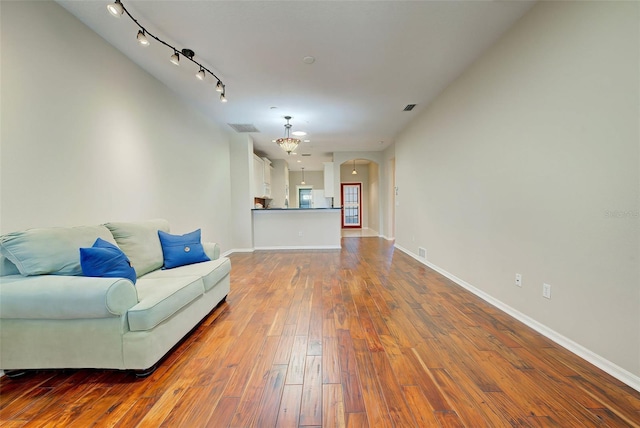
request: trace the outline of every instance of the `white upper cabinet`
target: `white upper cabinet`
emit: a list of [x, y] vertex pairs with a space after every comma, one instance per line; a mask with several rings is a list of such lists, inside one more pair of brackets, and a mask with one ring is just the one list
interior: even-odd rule
[[271, 198], [271, 193], [270, 185], [271, 183], [271, 161], [267, 158], [262, 158], [254, 154], [253, 157], [253, 184], [252, 193], [254, 197], [263, 198]]
[[264, 182], [263, 180], [264, 176], [264, 162], [261, 158], [254, 154], [253, 159], [253, 182], [252, 193], [254, 197], [264, 197]]
[[263, 170], [263, 178], [264, 184], [266, 184], [270, 185], [271, 183], [271, 173], [272, 165], [271, 167], [272, 162], [267, 158], [266, 157], [262, 158], [264, 167]]

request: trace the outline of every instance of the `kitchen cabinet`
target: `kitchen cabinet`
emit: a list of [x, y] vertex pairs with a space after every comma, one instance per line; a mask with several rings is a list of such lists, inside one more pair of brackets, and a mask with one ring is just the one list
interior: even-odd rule
[[266, 184], [270, 185], [271, 183], [271, 175], [272, 163], [268, 158], [264, 157], [262, 158], [263, 162], [263, 180], [264, 184]]
[[264, 171], [264, 163], [262, 159], [255, 154], [253, 157], [253, 172], [252, 193], [254, 197], [264, 197], [263, 179]]
[[271, 194], [272, 201], [271, 202], [270, 207], [275, 208], [288, 208], [289, 206], [288, 194], [289, 176], [289, 171], [287, 162], [282, 159], [274, 159], [272, 163], [270, 182]]
[[254, 197], [259, 198], [271, 198], [271, 193], [270, 185], [271, 179], [271, 161], [266, 158], [262, 158], [254, 154], [253, 159], [253, 185], [252, 192]]

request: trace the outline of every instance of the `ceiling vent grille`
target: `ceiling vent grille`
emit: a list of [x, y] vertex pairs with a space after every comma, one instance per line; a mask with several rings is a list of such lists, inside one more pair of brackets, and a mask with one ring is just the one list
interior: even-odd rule
[[239, 133], [244, 133], [261, 132], [252, 124], [234, 124], [228, 123], [229, 126]]
[[301, 156], [311, 156], [311, 154], [309, 153], [305, 153], [301, 154]]
[[411, 111], [415, 108], [416, 104], [408, 104], [408, 106], [407, 104], [403, 110], [404, 111]]

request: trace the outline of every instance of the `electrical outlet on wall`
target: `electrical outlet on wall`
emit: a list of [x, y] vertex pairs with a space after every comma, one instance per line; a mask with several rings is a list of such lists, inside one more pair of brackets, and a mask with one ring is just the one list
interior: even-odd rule
[[546, 283], [544, 283], [543, 286], [543, 297], [550, 299], [551, 297], [551, 285]]
[[426, 249], [422, 247], [418, 247], [418, 256], [423, 259], [425, 259], [427, 258], [427, 254]]
[[522, 278], [521, 274], [517, 273], [515, 275], [515, 285], [519, 287], [523, 286], [522, 285]]

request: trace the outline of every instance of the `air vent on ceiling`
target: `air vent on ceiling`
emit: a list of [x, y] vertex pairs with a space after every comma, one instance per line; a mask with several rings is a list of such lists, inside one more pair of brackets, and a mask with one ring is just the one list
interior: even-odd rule
[[405, 111], [409, 111], [413, 110], [413, 108], [417, 105], [415, 104], [409, 104], [402, 110]]
[[234, 124], [228, 123], [229, 126], [233, 128], [236, 132], [241, 133], [261, 132], [252, 124]]
[[309, 153], [305, 153], [301, 154], [301, 156], [311, 156], [311, 154]]

